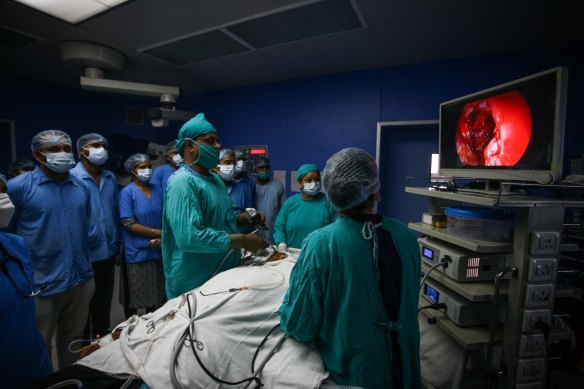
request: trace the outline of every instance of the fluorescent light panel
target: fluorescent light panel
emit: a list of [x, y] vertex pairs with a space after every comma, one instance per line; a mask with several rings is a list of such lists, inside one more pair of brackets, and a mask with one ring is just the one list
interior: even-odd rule
[[73, 24], [78, 23], [88, 18], [98, 14], [129, 0], [15, 0], [18, 2]]

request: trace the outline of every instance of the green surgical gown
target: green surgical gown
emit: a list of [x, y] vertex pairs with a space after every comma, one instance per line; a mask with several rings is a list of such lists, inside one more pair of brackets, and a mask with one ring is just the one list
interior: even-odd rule
[[[166, 280], [166, 292], [169, 300], [201, 285], [209, 279], [228, 252], [231, 243], [229, 234], [239, 232], [234, 219], [237, 213], [230, 209], [233, 205], [222, 180], [218, 175], [213, 173], [209, 177], [200, 175], [187, 167], [181, 167], [168, 182], [165, 197], [162, 226], [162, 250], [164, 269]], [[240, 250], [235, 250], [222, 265], [221, 271], [235, 267], [241, 262]]]
[[391, 366], [392, 346], [390, 329], [397, 330], [402, 359], [404, 388], [421, 388], [419, 361], [419, 330], [417, 318], [417, 308], [420, 268], [420, 256], [416, 239], [402, 222], [384, 217], [381, 228], [389, 231], [401, 260], [402, 280], [400, 307], [397, 322], [390, 322], [385, 312], [377, 276], [376, 264], [373, 258], [371, 241], [365, 240], [361, 233], [363, 224], [348, 217], [341, 217], [332, 224], [310, 234], [304, 241], [299, 259], [292, 271], [288, 289], [280, 308], [282, 329], [286, 334], [302, 342], [314, 341], [332, 378], [337, 384], [359, 386], [366, 389], [391, 388]]
[[286, 243], [288, 247], [300, 248], [303, 240], [310, 233], [333, 222], [337, 217], [337, 212], [322, 193], [318, 194], [314, 199], [310, 200], [303, 199], [301, 193], [292, 196], [285, 201], [277, 216], [274, 226], [274, 240], [276, 244]]

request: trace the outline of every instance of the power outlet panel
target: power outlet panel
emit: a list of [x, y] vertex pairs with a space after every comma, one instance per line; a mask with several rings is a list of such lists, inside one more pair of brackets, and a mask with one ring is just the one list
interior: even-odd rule
[[543, 334], [538, 334], [528, 335], [524, 334], [520, 336], [519, 350], [518, 354], [520, 358], [533, 357], [545, 356], [545, 339]]
[[553, 281], [556, 276], [556, 272], [557, 258], [530, 258], [528, 266], [528, 274], [527, 281]]
[[516, 381], [522, 382], [542, 380], [544, 378], [545, 364], [544, 359], [520, 359], [517, 363], [516, 377]]
[[531, 254], [537, 255], [552, 254], [556, 254], [559, 252], [560, 240], [560, 236], [559, 232], [533, 232], [532, 237]]
[[524, 310], [523, 315], [521, 332], [531, 332], [535, 330], [535, 323], [541, 321], [549, 325], [551, 322], [551, 310], [547, 309], [543, 309], [539, 310]]
[[525, 300], [524, 305], [527, 307], [535, 307], [551, 305], [553, 301], [554, 295], [553, 297], [554, 284], [528, 284], [526, 287]]

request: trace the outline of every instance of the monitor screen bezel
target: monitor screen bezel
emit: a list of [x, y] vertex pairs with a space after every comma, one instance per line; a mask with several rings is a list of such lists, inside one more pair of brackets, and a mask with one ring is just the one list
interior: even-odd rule
[[[568, 74], [568, 69], [564, 67], [556, 67], [548, 70], [502, 84], [445, 102], [440, 104], [439, 115], [439, 143], [440, 161], [439, 174], [444, 177], [509, 181], [532, 182], [542, 184], [552, 184], [562, 179], [563, 157], [565, 126]], [[508, 91], [514, 88], [518, 88], [525, 84], [550, 75], [555, 73], [556, 83], [556, 91], [551, 165], [549, 169], [515, 169], [508, 167], [443, 167], [443, 129], [443, 110], [455, 104], [461, 104]]]

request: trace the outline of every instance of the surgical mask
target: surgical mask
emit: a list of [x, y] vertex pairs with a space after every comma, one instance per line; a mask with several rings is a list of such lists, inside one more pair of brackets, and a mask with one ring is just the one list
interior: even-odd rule
[[179, 166], [183, 163], [183, 159], [180, 154], [175, 154], [174, 156], [173, 154], [172, 160], [174, 164], [174, 165]]
[[246, 161], [240, 160], [236, 162], [236, 164], [235, 169], [236, 173], [241, 173], [245, 171], [245, 166], [244, 168], [245, 162]]
[[261, 171], [257, 173], [257, 177], [262, 180], [269, 180], [270, 176], [270, 171]]
[[42, 162], [47, 168], [56, 173], [63, 173], [67, 172], [75, 166], [75, 162], [73, 154], [69, 152], [57, 152], [55, 153], [43, 154], [47, 157], [47, 162]]
[[230, 181], [233, 179], [234, 173], [234, 165], [229, 164], [227, 165], [220, 165], [222, 164], [218, 165], [219, 170], [218, 174], [225, 180]]
[[152, 175], [152, 169], [144, 168], [146, 169], [137, 169], [137, 171], [136, 176], [138, 180], [144, 183], [147, 183], [150, 179]]
[[303, 188], [303, 192], [309, 195], [315, 195], [321, 191], [321, 183], [319, 182], [309, 182], [311, 183], [306, 183]]
[[210, 170], [217, 166], [219, 159], [220, 150], [212, 146], [206, 145], [201, 145], [197, 143], [199, 150], [199, 156], [195, 162], [205, 168]]
[[108, 157], [108, 151], [103, 147], [99, 147], [97, 148], [88, 148], [89, 154], [87, 158], [92, 164], [100, 166], [102, 165], [107, 161]]
[[0, 193], [0, 228], [6, 228], [9, 224], [15, 210], [15, 207], [9, 197], [7, 193]]

